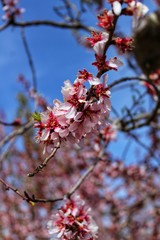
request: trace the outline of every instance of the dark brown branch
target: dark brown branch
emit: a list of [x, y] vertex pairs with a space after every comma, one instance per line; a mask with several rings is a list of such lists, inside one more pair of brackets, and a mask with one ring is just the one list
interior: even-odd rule
[[47, 26], [59, 28], [68, 29], [80, 29], [84, 30], [88, 32], [97, 31], [92, 27], [90, 27], [82, 24], [78, 22], [74, 22], [70, 24], [69, 24], [62, 22], [56, 22], [49, 20], [37, 20], [21, 22], [16, 22], [17, 21], [13, 20], [14, 19], [10, 20], [4, 24], [0, 26], [0, 31], [4, 30], [5, 29], [10, 26], [19, 27], [23, 27], [21, 28], [28, 27], [43, 26]]
[[0, 125], [7, 126], [12, 126], [10, 127], [15, 126], [21, 126], [25, 124], [22, 124], [18, 121], [14, 120], [16, 121], [10, 122], [5, 122], [0, 120]]
[[[142, 114], [142, 116], [140, 117], [134, 118], [128, 121], [122, 121], [122, 119], [119, 119], [115, 120], [115, 122], [119, 129], [123, 131], [128, 131], [139, 128], [149, 125], [152, 120], [154, 119], [157, 114], [159, 110], [160, 102], [160, 92], [159, 90], [151, 80], [138, 77], [127, 77], [125, 78], [121, 78], [121, 79], [116, 81], [109, 85], [109, 87], [110, 89], [124, 82], [131, 81], [133, 80], [134, 81], [146, 82], [150, 84], [154, 89], [158, 98], [157, 102], [156, 103], [154, 108], [151, 113]], [[132, 126], [129, 125], [133, 124], [132, 125]], [[147, 114], [147, 119], [146, 117]], [[113, 122], [112, 119], [111, 121]], [[143, 122], [141, 121], [144, 120]]]
[[30, 196], [25, 190], [24, 192], [25, 196], [27, 200], [28, 201], [32, 202], [37, 203], [39, 202], [40, 204], [40, 202], [45, 203], [53, 202], [52, 203], [54, 202], [61, 201], [65, 200], [64, 199], [64, 197], [63, 197], [52, 199], [47, 198], [49, 199], [34, 198], [36, 197], [34, 195]]
[[25, 27], [38, 26], [42, 26], [42, 25], [54, 27], [60, 28], [71, 29], [82, 29], [88, 32], [90, 32], [94, 30], [92, 27], [89, 27], [77, 22], [75, 23], [67, 24], [63, 22], [61, 23], [48, 20], [32, 20], [34, 21], [18, 22], [13, 22], [12, 25], [18, 27]]

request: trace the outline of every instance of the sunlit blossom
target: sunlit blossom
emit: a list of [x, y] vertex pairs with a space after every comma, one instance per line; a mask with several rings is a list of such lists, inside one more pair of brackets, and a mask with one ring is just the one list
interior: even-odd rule
[[84, 201], [81, 200], [79, 196], [75, 198], [70, 200], [66, 200], [66, 201], [65, 205], [61, 207], [58, 211], [58, 213], [51, 218], [53, 219], [48, 222], [48, 229], [50, 234], [54, 236], [54, 239], [67, 240], [93, 240], [97, 239], [97, 236], [98, 228], [91, 216], [90, 213], [91, 209], [86, 207]]

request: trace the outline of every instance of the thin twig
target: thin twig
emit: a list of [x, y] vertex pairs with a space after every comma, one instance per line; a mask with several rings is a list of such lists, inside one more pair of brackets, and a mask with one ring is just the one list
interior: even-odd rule
[[126, 157], [128, 152], [129, 152], [129, 149], [132, 143], [131, 140], [129, 140], [123, 150], [122, 154], [121, 155], [121, 159], [124, 161]]
[[[116, 16], [115, 14], [113, 24], [113, 28], [110, 30], [108, 39], [105, 45], [103, 53], [103, 57], [107, 56], [106, 55], [107, 50], [108, 50], [111, 45], [111, 43], [114, 33], [118, 19], [119, 16]], [[97, 73], [97, 77], [99, 78], [106, 72], [108, 71], [106, 70], [101, 70]]]
[[[25, 190], [23, 195], [15, 188], [10, 185], [7, 184], [4, 180], [0, 179], [0, 181], [6, 188], [6, 190], [8, 190], [10, 189], [20, 196], [21, 198], [22, 199], [28, 202], [32, 205], [34, 205], [34, 203], [42, 202], [43, 203], [47, 203], [52, 202], [62, 201], [67, 198], [70, 198], [77, 190], [85, 180], [91, 172], [93, 172], [94, 169], [97, 164], [102, 157], [104, 152], [104, 150], [100, 151], [98, 156], [95, 162], [90, 166], [89, 167], [86, 171], [75, 184], [64, 196], [52, 199], [46, 199], [36, 198], [34, 195], [30, 196]], [[57, 148], [53, 150], [53, 151], [45, 160], [42, 164], [44, 164], [45, 167], [46, 165], [50, 159], [54, 156], [55, 152], [57, 151], [60, 146], [60, 142], [57, 146]], [[40, 167], [39, 171], [31, 174], [35, 175], [37, 173], [43, 169], [39, 166], [37, 169]]]
[[28, 60], [32, 75], [32, 79], [34, 92], [38, 91], [37, 90], [37, 86], [36, 73], [34, 64], [32, 56], [27, 42], [24, 30], [25, 29], [21, 28], [21, 34], [22, 40], [24, 47]]
[[32, 20], [34, 21], [18, 22], [13, 22], [12, 25], [16, 27], [29, 27], [40, 26], [44, 25], [53, 27], [69, 29], [82, 29], [88, 32], [90, 32], [94, 31], [94, 28], [92, 27], [87, 26], [82, 24], [78, 22], [70, 24], [67, 24], [63, 22], [59, 23], [61, 22], [56, 22], [48, 20]]
[[19, 120], [15, 120], [12, 122], [5, 122], [1, 120], [0, 121], [0, 125], [7, 126], [12, 126], [10, 127], [17, 126], [22, 126], [26, 124], [21, 124]]
[[[118, 80], [109, 85], [109, 88], [113, 88], [115, 86], [120, 84], [124, 82], [131, 81], [133, 80], [134, 81], [136, 80], [142, 82], [146, 82], [150, 84], [154, 89], [158, 98], [157, 102], [156, 103], [154, 108], [150, 114], [147, 113], [148, 118], [134, 118], [129, 121], [124, 122], [122, 119], [115, 121], [118, 126], [118, 128], [122, 130], [123, 131], [128, 131], [139, 128], [149, 125], [150, 123], [155, 117], [159, 111], [160, 101], [160, 92], [159, 90], [150, 79], [146, 79], [142, 78], [135, 76], [137, 77], [125, 77]], [[132, 126], [126, 126], [129, 125], [132, 124]], [[141, 121], [144, 120], [143, 122]]]
[[99, 153], [98, 157], [94, 163], [94, 164], [91, 165], [81, 177], [77, 182], [66, 195], [69, 199], [81, 185], [85, 180], [92, 171], [93, 173], [93, 171], [95, 167], [99, 161], [99, 159], [100, 161], [104, 152], [104, 149], [102, 152], [102, 149]]
[[6, 158], [12, 154], [12, 151], [11, 151], [15, 141], [13, 138], [9, 143], [7, 147], [7, 149], [5, 149], [4, 153], [3, 151], [0, 157], [0, 163], [4, 162], [2, 161], [6, 159], [8, 159]]
[[22, 135], [32, 127], [33, 127], [33, 121], [31, 121], [27, 123], [21, 127], [15, 130], [5, 137], [0, 141], [0, 148], [1, 148], [6, 144], [12, 139], [20, 135]]
[[0, 31], [2, 31], [7, 28], [7, 27], [11, 25], [11, 22], [9, 21], [0, 26]]
[[130, 132], [131, 133], [128, 133], [129, 136], [133, 138], [136, 142], [138, 144], [142, 147], [147, 151], [148, 151], [153, 158], [157, 161], [159, 162], [159, 158], [155, 156], [154, 152], [150, 147], [145, 144], [143, 143], [145, 142], [140, 141], [139, 137], [134, 134]]
[[0, 177], [0, 182], [5, 186], [6, 190], [10, 190], [10, 189], [14, 192], [24, 200], [26, 200], [26, 198], [18, 191], [19, 190], [15, 188], [8, 184], [2, 179]]
[[64, 199], [64, 197], [62, 197], [51, 199], [47, 198], [49, 199], [34, 198], [36, 197], [34, 195], [30, 196], [25, 190], [24, 192], [25, 196], [27, 200], [28, 201], [32, 202], [37, 203], [39, 202], [40, 204], [40, 202], [45, 203], [53, 202], [52, 203], [54, 202], [61, 201], [65, 200]]
[[75, 193], [75, 192], [81, 185], [87, 177], [94, 169], [96, 165], [97, 164], [94, 164], [90, 166], [84, 174], [71, 189], [67, 195], [65, 195], [69, 198], [71, 198], [69, 197]]
[[27, 175], [28, 177], [32, 177], [39, 173], [41, 171], [42, 171], [43, 168], [46, 167], [47, 164], [51, 158], [53, 158], [57, 151], [60, 147], [60, 142], [58, 142], [58, 143], [54, 148], [50, 155], [33, 171], [35, 172], [29, 173]]

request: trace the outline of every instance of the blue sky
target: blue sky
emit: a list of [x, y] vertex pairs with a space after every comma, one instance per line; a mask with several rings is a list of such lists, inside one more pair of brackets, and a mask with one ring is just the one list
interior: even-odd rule
[[[60, 97], [60, 90], [64, 80], [69, 78], [73, 81], [79, 69], [87, 68], [93, 58], [93, 54], [89, 53], [75, 41], [70, 30], [58, 29], [41, 26], [39, 27], [31, 27], [25, 29], [26, 38], [32, 55], [37, 74], [38, 90], [44, 94], [50, 101], [55, 98]], [[7, 117], [12, 119], [16, 102], [16, 94], [20, 87], [16, 80], [18, 75], [21, 73], [31, 82], [31, 73], [23, 46], [19, 28], [12, 28], [11, 27], [0, 33], [0, 44], [1, 48], [0, 55], [0, 74], [1, 78], [0, 85], [1, 92], [0, 97], [0, 109], [6, 102], [6, 109], [8, 113]], [[52, 19], [54, 15], [52, 9], [54, 1], [22, 0], [20, 5], [26, 8], [26, 12], [24, 14], [23, 19], [18, 20]]]

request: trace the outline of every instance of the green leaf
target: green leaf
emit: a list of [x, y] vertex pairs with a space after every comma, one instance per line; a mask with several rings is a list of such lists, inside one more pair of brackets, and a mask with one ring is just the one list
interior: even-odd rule
[[35, 113], [32, 114], [32, 116], [34, 119], [35, 120], [39, 122], [41, 122], [41, 118], [40, 113], [35, 112]]

